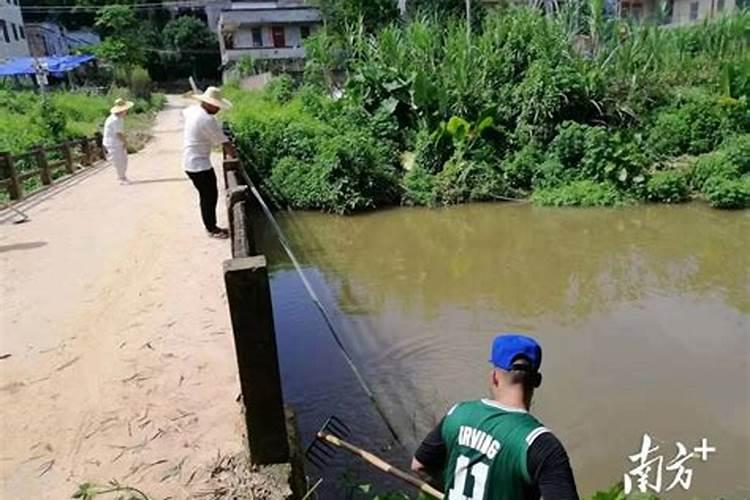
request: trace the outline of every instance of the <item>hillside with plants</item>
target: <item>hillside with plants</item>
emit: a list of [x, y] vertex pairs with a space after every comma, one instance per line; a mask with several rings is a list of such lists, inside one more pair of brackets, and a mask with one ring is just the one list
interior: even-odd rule
[[428, 205], [529, 198], [536, 204], [598, 206], [648, 202], [677, 203], [699, 196], [718, 208], [750, 207], [750, 13], [745, 11], [686, 28], [639, 25], [603, 17], [603, 3], [594, 0], [589, 4], [572, 2], [562, 11], [548, 17], [526, 7], [491, 11], [474, 21], [470, 35], [463, 19], [422, 14], [370, 31], [361, 23], [348, 23], [342, 30], [324, 29], [306, 41], [308, 59], [303, 82], [278, 77], [262, 94], [231, 90], [236, 107], [229, 115], [242, 153], [264, 181], [264, 189], [282, 206], [346, 213], [394, 204]]

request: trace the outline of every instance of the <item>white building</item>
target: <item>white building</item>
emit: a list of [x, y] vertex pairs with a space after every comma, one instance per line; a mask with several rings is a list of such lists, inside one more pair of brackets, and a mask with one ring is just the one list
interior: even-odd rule
[[287, 71], [298, 71], [302, 69], [305, 55], [303, 43], [306, 38], [317, 30], [322, 23], [322, 16], [317, 8], [306, 4], [305, 0], [279, 0], [258, 2], [234, 2], [222, 7], [218, 17], [218, 30], [223, 64], [228, 64], [249, 56], [255, 61], [270, 61]]
[[19, 0], [0, 0], [0, 61], [18, 57], [29, 57], [29, 48], [27, 42], [27, 36], [19, 4]]
[[[739, 2], [735, 0], [671, 0], [671, 17], [664, 20], [667, 24], [680, 25], [700, 21], [709, 18], [713, 18], [734, 10]], [[658, 0], [618, 0], [619, 16], [633, 18], [637, 20], [648, 19], [656, 15], [658, 4]]]

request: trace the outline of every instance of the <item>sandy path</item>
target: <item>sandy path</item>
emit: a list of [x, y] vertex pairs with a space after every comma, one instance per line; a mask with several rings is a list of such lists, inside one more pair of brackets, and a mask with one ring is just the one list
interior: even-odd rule
[[0, 224], [1, 319], [0, 355], [11, 354], [0, 362], [0, 499], [68, 499], [82, 481], [105, 482], [114, 479], [137, 486], [155, 497], [185, 498], [205, 488], [206, 467], [218, 456], [242, 451], [241, 418], [235, 398], [239, 392], [230, 326], [221, 273], [221, 262], [230, 256], [228, 242], [206, 238], [200, 223], [195, 192], [179, 166], [181, 139], [178, 99], [157, 118], [155, 138], [141, 153], [131, 156], [129, 174], [134, 184], [120, 187], [110, 166], [88, 174], [28, 209], [32, 221], [21, 225]]

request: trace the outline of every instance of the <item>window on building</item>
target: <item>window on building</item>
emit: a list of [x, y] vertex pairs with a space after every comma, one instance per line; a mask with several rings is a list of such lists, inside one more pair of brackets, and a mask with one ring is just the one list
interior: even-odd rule
[[285, 34], [283, 26], [274, 26], [272, 29], [273, 45], [277, 48], [282, 48], [286, 46]]
[[224, 47], [226, 50], [230, 50], [234, 49], [234, 32], [226, 32], [228, 33], [223, 33]]
[[17, 27], [14, 23], [10, 23], [13, 34], [14, 39], [17, 41], [19, 40], [19, 36], [18, 34]]
[[300, 31], [302, 40], [303, 40], [307, 39], [310, 35], [310, 27], [308, 26], [301, 26]]
[[692, 2], [690, 5], [689, 19], [692, 20], [696, 20], [698, 19], [699, 9], [699, 2]]
[[21, 39], [25, 39], [26, 38], [25, 31], [22, 25], [18, 27]]
[[0, 20], [0, 30], [2, 33], [2, 38], [4, 39], [5, 43], [10, 43], [10, 39], [9, 34], [7, 29], [7, 25], [5, 20]]
[[724, 10], [725, 4], [725, 0], [717, 0], [717, 2], [716, 6], [717, 12], [721, 12]]
[[253, 47], [263, 47], [262, 30], [259, 26], [258, 28], [252, 28], [252, 37]]

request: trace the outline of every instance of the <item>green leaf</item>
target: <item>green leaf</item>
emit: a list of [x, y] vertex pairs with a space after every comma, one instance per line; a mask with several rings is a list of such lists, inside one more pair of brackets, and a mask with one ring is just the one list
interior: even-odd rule
[[381, 107], [386, 113], [391, 114], [395, 113], [397, 107], [400, 102], [395, 98], [391, 97], [386, 99], [381, 103]]
[[372, 489], [372, 485], [368, 484], [362, 484], [358, 485], [358, 487], [359, 490], [364, 493], [370, 493], [371, 489]]
[[628, 173], [627, 169], [623, 167], [620, 171], [618, 176], [618, 180], [621, 182], [625, 182], [628, 178]]
[[452, 116], [448, 122], [446, 130], [455, 140], [459, 142], [463, 141], [467, 134], [469, 130], [470, 126], [468, 122], [462, 118], [457, 116]]
[[389, 92], [393, 92], [404, 87], [406, 84], [403, 82], [399, 80], [394, 80], [384, 84], [383, 87]]
[[414, 81], [413, 88], [413, 101], [416, 106], [420, 108], [424, 108], [429, 107], [436, 97], [436, 92], [435, 87], [426, 75], [422, 73], [418, 73]]
[[476, 127], [476, 134], [480, 134], [486, 129], [490, 127], [494, 124], [494, 121], [492, 117], [489, 116], [482, 119]]

